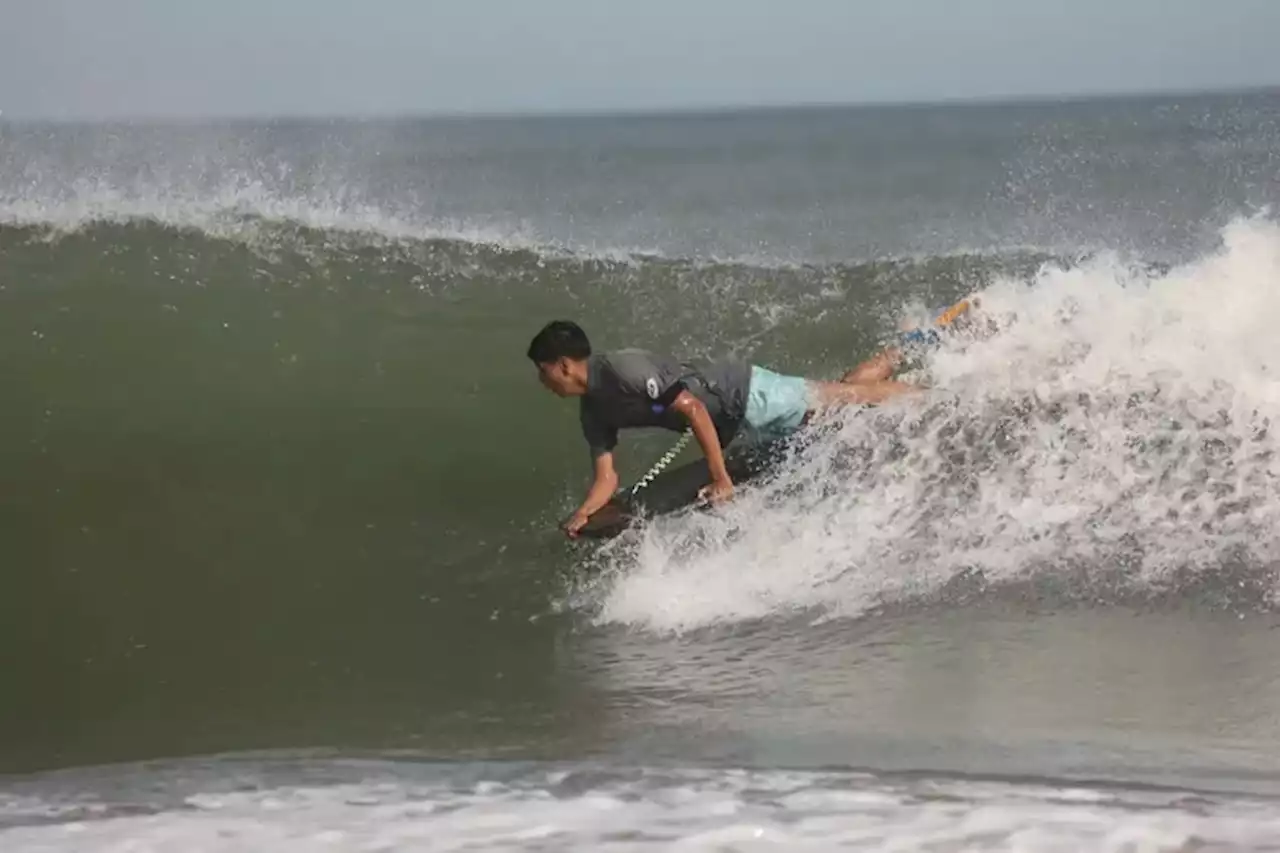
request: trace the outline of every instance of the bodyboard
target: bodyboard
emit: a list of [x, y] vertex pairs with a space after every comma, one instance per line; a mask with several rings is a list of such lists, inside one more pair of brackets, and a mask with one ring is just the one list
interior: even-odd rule
[[[603, 539], [617, 536], [642, 517], [670, 514], [698, 503], [700, 490], [711, 483], [708, 464], [704, 457], [659, 474], [644, 488], [637, 491], [626, 490], [617, 494], [602, 508], [593, 515], [579, 533], [581, 537]], [[727, 453], [725, 457], [726, 469], [735, 485], [741, 485], [761, 477], [776, 467], [782, 456], [782, 446], [774, 445]]]

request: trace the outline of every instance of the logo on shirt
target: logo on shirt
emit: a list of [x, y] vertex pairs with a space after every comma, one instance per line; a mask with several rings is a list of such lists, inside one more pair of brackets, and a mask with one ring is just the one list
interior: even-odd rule
[[650, 398], [655, 400], [658, 399], [660, 391], [656, 378], [650, 377], [646, 382], [646, 390]]

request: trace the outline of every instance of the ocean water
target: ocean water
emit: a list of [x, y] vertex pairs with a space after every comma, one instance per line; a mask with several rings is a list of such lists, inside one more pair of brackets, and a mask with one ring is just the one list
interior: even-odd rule
[[[1280, 97], [1254, 93], [1069, 102], [556, 118], [125, 125], [0, 123], [0, 702], [0, 849], [7, 851], [645, 849], [1223, 850], [1280, 848], [1280, 496], [1274, 420], [1280, 416], [1280, 217]], [[905, 377], [928, 388], [918, 399], [828, 416], [777, 477], [742, 489], [726, 508], [656, 519], [609, 543], [569, 543], [557, 531], [590, 473], [573, 406], [544, 392], [522, 353], [548, 318], [577, 318], [600, 347], [640, 345], [691, 355], [733, 351], [779, 370], [832, 377], [963, 295], [980, 299], [971, 323], [936, 347], [914, 353]], [[623, 478], [640, 476], [675, 436], [625, 437]]]

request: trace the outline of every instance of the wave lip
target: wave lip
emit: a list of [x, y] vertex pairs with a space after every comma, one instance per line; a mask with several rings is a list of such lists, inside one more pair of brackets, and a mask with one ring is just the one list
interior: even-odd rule
[[154, 223], [173, 228], [198, 230], [216, 238], [236, 239], [251, 235], [260, 224], [283, 225], [390, 241], [418, 241], [444, 239], [504, 248], [555, 252], [559, 249], [523, 228], [434, 219], [425, 223], [411, 213], [391, 211], [382, 206], [346, 197], [342, 194], [294, 195], [279, 192], [256, 180], [228, 182], [212, 192], [185, 188], [158, 189], [146, 184], [133, 189], [106, 181], [80, 179], [58, 192], [36, 195], [0, 194], [0, 224], [16, 227], [38, 227], [66, 235], [100, 224]]

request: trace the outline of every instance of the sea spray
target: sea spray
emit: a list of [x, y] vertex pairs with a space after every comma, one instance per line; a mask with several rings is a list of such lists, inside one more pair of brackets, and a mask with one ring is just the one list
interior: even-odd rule
[[[599, 620], [673, 631], [811, 609], [825, 615], [855, 615], [886, 603], [935, 593], [967, 572], [994, 586], [1039, 578], [1127, 593], [1156, 594], [1214, 573], [1268, 577], [1280, 554], [1280, 467], [1271, 426], [1280, 413], [1280, 339], [1270, 329], [1280, 310], [1280, 224], [1256, 217], [1225, 228], [1220, 249], [1162, 274], [1103, 255], [1073, 266], [1047, 266], [1028, 280], [1002, 279], [979, 293], [983, 307], [971, 334], [958, 333], [926, 356], [919, 378], [931, 389], [924, 398], [835, 414], [780, 477], [747, 488], [725, 509], [654, 521], [605, 552], [607, 582], [598, 590]], [[1261, 588], [1266, 604], [1276, 590], [1268, 580]]]

